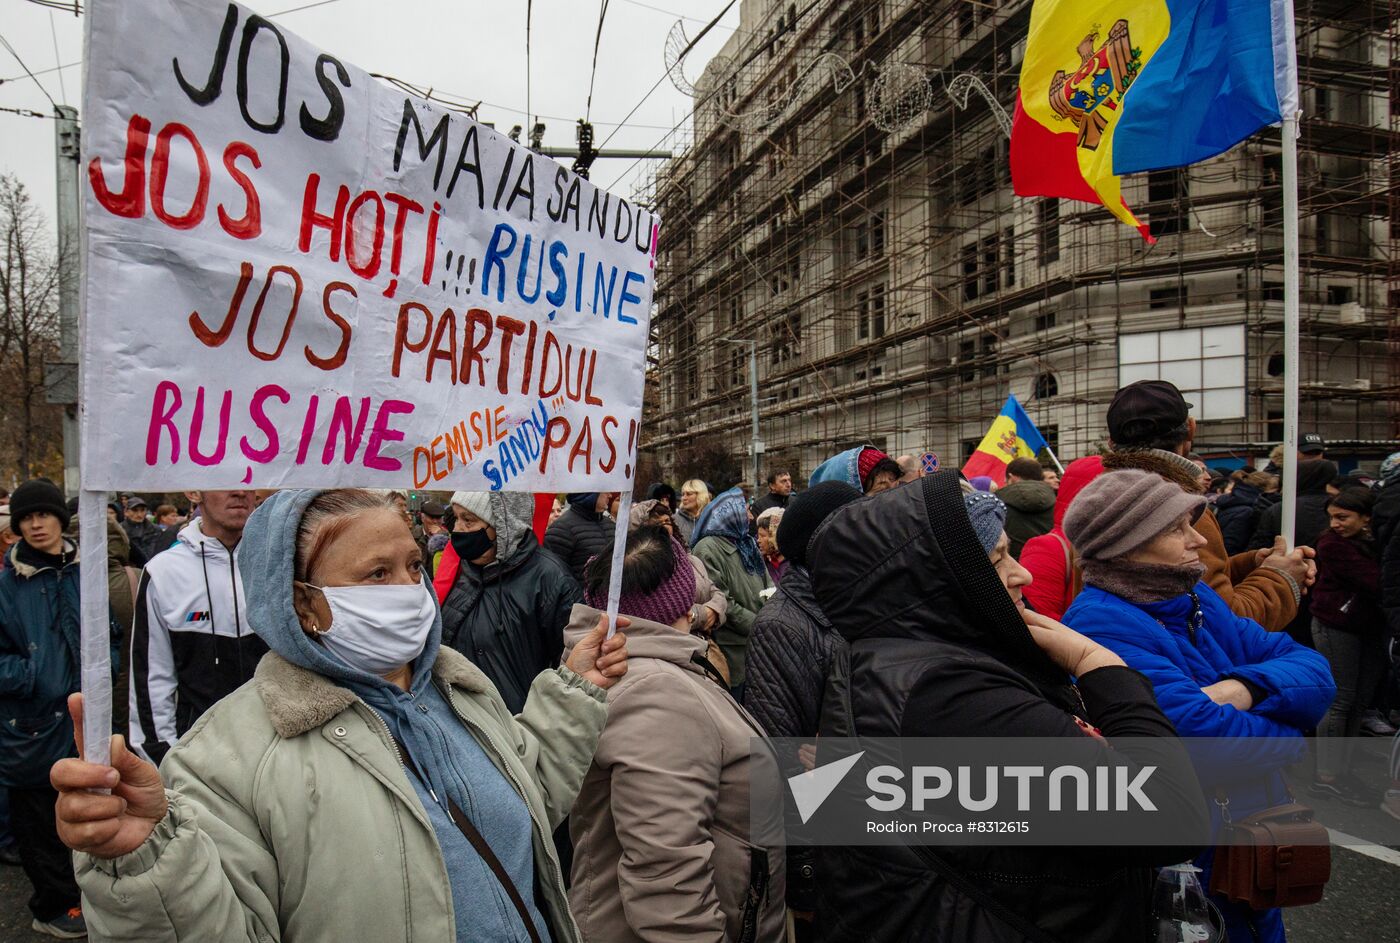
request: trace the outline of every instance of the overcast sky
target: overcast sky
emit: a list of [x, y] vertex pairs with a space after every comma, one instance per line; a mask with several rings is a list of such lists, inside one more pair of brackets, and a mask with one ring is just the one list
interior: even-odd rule
[[[244, 0], [250, 9], [276, 18], [279, 26], [367, 71], [384, 74], [482, 104], [478, 117], [504, 131], [526, 122], [526, 0], [332, 0], [296, 10], [312, 0]], [[664, 74], [663, 51], [667, 34], [679, 18], [692, 37], [725, 6], [725, 0], [609, 0], [591, 105], [597, 147]], [[531, 20], [529, 105], [546, 125], [545, 146], [573, 146], [575, 119], [584, 116], [598, 12], [597, 0], [534, 0]], [[84, 76], [82, 18], [48, 9], [27, 0], [0, 0], [0, 33], [56, 101], [81, 107]], [[54, 122], [0, 112], [0, 172], [16, 174], [32, 191], [52, 227], [54, 199]], [[664, 80], [608, 143], [609, 148], [657, 148], [667, 131], [689, 114], [689, 99]], [[0, 106], [52, 113], [48, 99], [4, 46], [0, 44]], [[599, 160], [593, 167], [592, 180], [627, 197], [643, 166], [628, 160]], [[693, 79], [739, 24], [738, 4], [694, 51], [684, 72]], [[84, 0], [88, 2], [143, 2], [139, 0]], [[223, 9], [223, 0], [204, 0]]]

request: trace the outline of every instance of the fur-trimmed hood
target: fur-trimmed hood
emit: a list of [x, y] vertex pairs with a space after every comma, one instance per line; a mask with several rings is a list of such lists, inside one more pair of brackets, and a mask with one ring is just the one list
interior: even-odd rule
[[1103, 467], [1105, 471], [1136, 469], [1153, 473], [1193, 494], [1202, 494], [1204, 490], [1197, 479], [1201, 471], [1194, 463], [1182, 456], [1160, 449], [1114, 450], [1103, 457]]
[[[358, 698], [353, 692], [328, 678], [290, 662], [275, 652], [271, 652], [259, 662], [254, 674], [254, 684], [274, 729], [281, 738], [290, 739], [322, 725], [351, 706]], [[450, 648], [441, 648], [432, 669], [434, 678], [473, 694], [485, 694], [492, 689], [489, 679], [467, 659]]]

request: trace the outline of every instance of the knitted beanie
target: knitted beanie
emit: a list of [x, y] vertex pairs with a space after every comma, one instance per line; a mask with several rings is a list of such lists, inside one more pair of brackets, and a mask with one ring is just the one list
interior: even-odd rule
[[454, 493], [451, 499], [451, 504], [462, 508], [473, 514], [491, 527], [495, 527], [496, 523], [493, 519], [489, 492], [479, 492], [459, 491]]
[[46, 478], [35, 478], [27, 481], [18, 486], [9, 498], [10, 528], [16, 535], [20, 534], [20, 526], [26, 516], [38, 512], [50, 512], [58, 518], [62, 529], [68, 528], [72, 516], [65, 503], [62, 493], [55, 483]]
[[974, 476], [966, 480], [970, 485], [979, 492], [990, 493], [994, 484], [993, 479], [989, 476]]
[[861, 451], [857, 461], [857, 468], [860, 481], [865, 484], [870, 473], [880, 462], [889, 458], [887, 454], [880, 450], [873, 447], [866, 447]]
[[1150, 472], [1132, 469], [1106, 472], [1087, 485], [1075, 498], [1064, 517], [1063, 530], [1078, 553], [1087, 560], [1114, 560], [1148, 543], [1171, 527], [1184, 515], [1195, 515], [1205, 506], [1203, 495], [1186, 493], [1179, 487]]
[[[695, 602], [696, 576], [687, 549], [672, 537], [671, 544], [673, 567], [671, 574], [651, 592], [628, 591], [625, 571], [618, 611], [624, 615], [669, 626], [682, 617], [689, 615]], [[599, 610], [607, 610], [608, 585], [604, 583], [594, 592], [585, 586], [584, 601], [586, 605]]]
[[847, 482], [834, 480], [821, 482], [795, 496], [790, 502], [779, 524], [777, 538], [779, 551], [785, 558], [806, 567], [807, 550], [812, 537], [821, 524], [838, 509], [861, 498], [862, 492]]
[[1005, 504], [993, 494], [977, 491], [963, 494], [963, 502], [974, 532], [984, 551], [989, 555], [993, 552], [999, 540], [1005, 524], [1007, 509]]

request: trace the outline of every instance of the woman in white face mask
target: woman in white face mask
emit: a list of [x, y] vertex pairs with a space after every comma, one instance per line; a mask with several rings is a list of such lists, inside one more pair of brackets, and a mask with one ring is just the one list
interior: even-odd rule
[[[251, 682], [212, 708], [167, 755], [158, 772], [113, 737], [111, 767], [66, 759], [53, 768], [60, 836], [73, 849], [89, 927], [101, 938], [233, 940], [421, 939], [526, 941], [578, 940], [550, 835], [572, 805], [606, 719], [605, 692], [626, 670], [625, 637], [606, 640], [603, 618], [563, 666], [537, 675], [520, 714], [513, 717], [488, 679], [459, 653], [440, 647], [441, 619], [421, 569], [421, 554], [401, 516], [380, 496], [367, 491], [279, 492], [258, 508], [244, 532], [240, 566], [250, 605], [249, 622], [271, 648]], [[81, 695], [69, 701], [81, 730]]]

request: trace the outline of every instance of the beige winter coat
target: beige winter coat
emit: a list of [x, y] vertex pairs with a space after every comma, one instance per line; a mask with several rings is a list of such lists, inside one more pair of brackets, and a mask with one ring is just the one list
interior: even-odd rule
[[[782, 845], [760, 848], [749, 843], [751, 768], [771, 759], [766, 750], [753, 756], [751, 738], [763, 736], [758, 723], [692, 658], [705, 649], [704, 640], [671, 627], [634, 618], [628, 631], [629, 673], [608, 692], [608, 720], [569, 820], [575, 848], [569, 901], [584, 940], [605, 943], [684, 941], [688, 943], [765, 943], [782, 940], [784, 930], [784, 862]], [[598, 611], [579, 604], [564, 635], [569, 649], [597, 623]]]
[[[141, 848], [111, 861], [77, 853], [74, 857], [90, 939], [158, 943], [293, 943], [297, 941], [454, 943], [458, 925], [473, 915], [454, 914], [448, 876], [437, 839], [382, 720], [349, 690], [270, 653], [260, 661], [253, 679], [209, 710], [169, 753], [161, 766], [171, 810]], [[489, 680], [462, 655], [444, 646], [433, 668], [434, 681], [493, 762], [520, 793], [532, 817], [537, 898], [555, 943], [577, 940], [551, 834], [570, 807], [606, 714], [602, 690], [563, 666], [536, 676], [522, 714], [512, 717]]]

